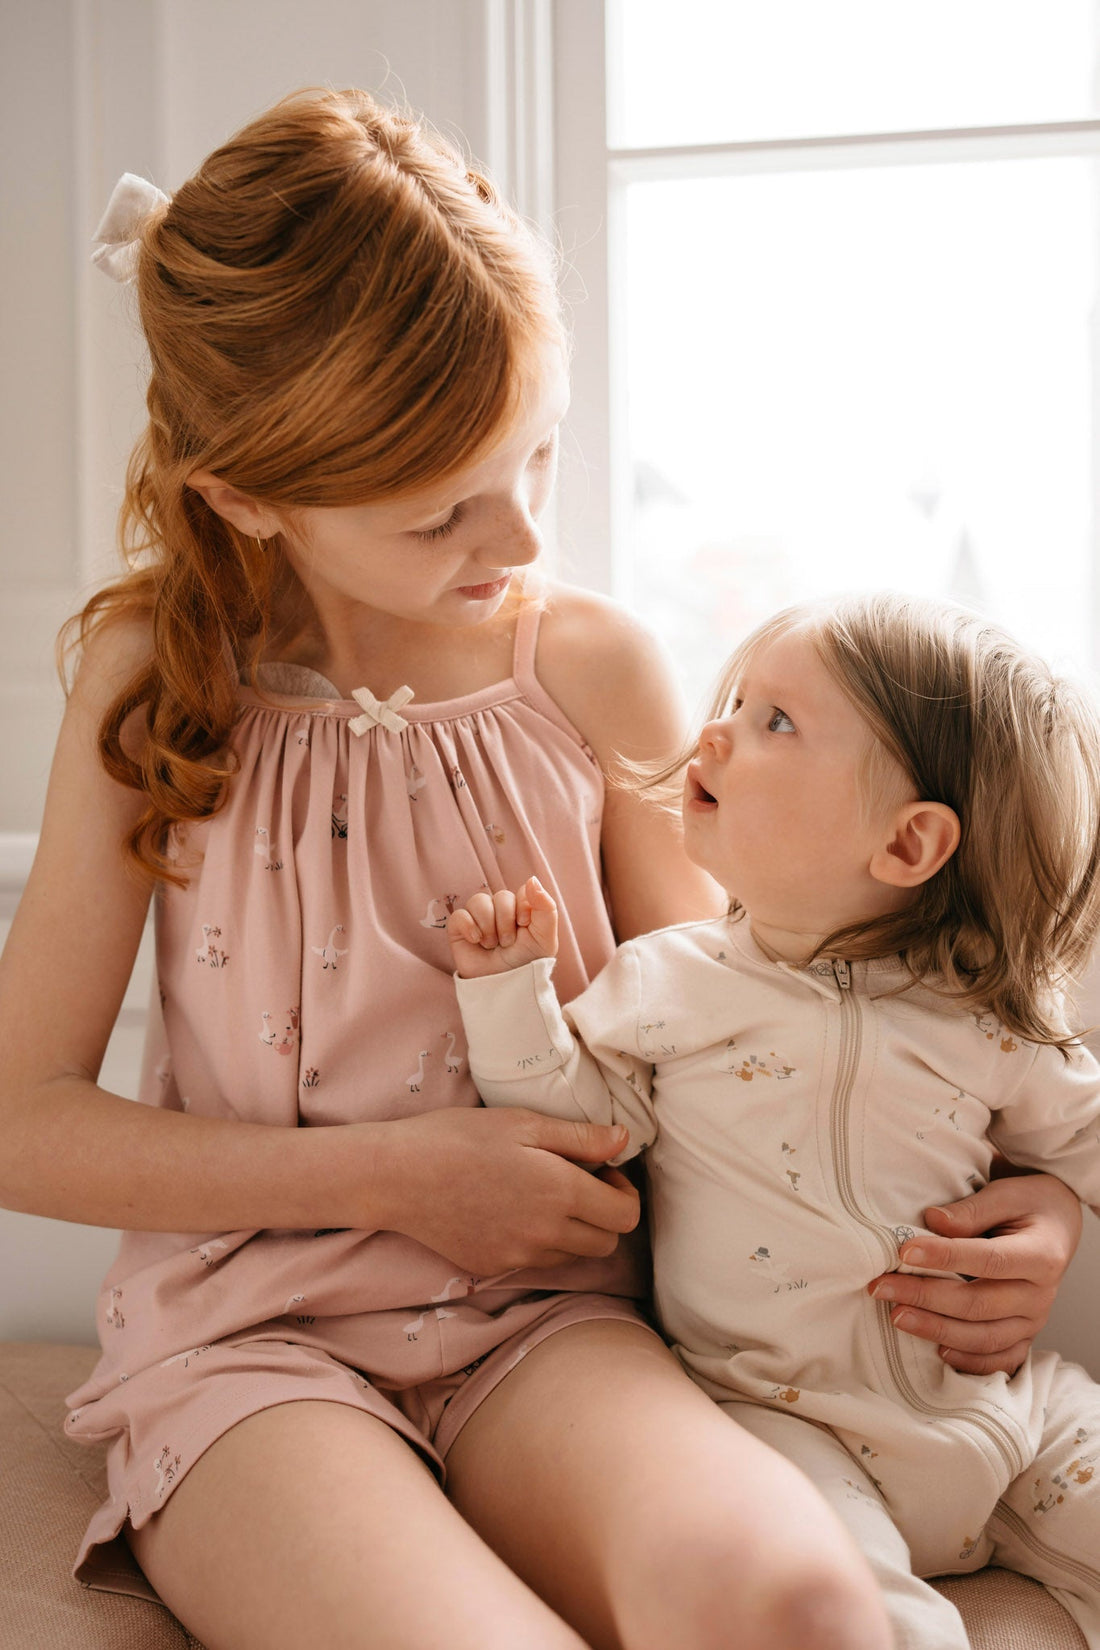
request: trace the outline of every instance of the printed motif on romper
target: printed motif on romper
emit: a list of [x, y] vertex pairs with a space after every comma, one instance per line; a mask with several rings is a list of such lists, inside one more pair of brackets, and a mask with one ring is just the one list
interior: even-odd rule
[[1093, 1480], [1097, 1458], [1100, 1452], [1080, 1453], [1080, 1446], [1089, 1442], [1090, 1435], [1086, 1429], [1078, 1427], [1075, 1434], [1075, 1442], [1079, 1452], [1062, 1470], [1050, 1473], [1048, 1482], [1051, 1488], [1045, 1489], [1042, 1477], [1034, 1479], [1034, 1491], [1036, 1498], [1032, 1509], [1035, 1514], [1045, 1514], [1064, 1501], [1067, 1495], [1073, 1494]]
[[987, 1040], [998, 1040], [1001, 1052], [1014, 1053], [1018, 1048], [1019, 1044], [1005, 1026], [989, 1013], [972, 1012], [971, 1016], [977, 1028]]
[[433, 898], [428, 904], [425, 915], [419, 921], [419, 925], [428, 929], [445, 929], [448, 915], [452, 913], [457, 905], [459, 896], [455, 894], [448, 894], [441, 897]]
[[800, 1390], [789, 1386], [775, 1386], [770, 1395], [772, 1401], [779, 1401], [789, 1404], [797, 1403], [801, 1395]]
[[934, 1107], [931, 1116], [932, 1120], [925, 1129], [915, 1131], [917, 1140], [923, 1141], [940, 1123], [946, 1123], [956, 1132], [962, 1132], [962, 1126], [958, 1120], [958, 1106], [968, 1098], [964, 1090], [955, 1089], [951, 1109], [947, 1110], [947, 1105]]
[[860, 1463], [871, 1482], [879, 1492], [883, 1494], [883, 1487], [881, 1482], [870, 1469], [870, 1462], [878, 1458], [878, 1452], [872, 1449], [867, 1443], [863, 1443], [860, 1448], [859, 1457]]
[[497, 845], [503, 845], [507, 840], [505, 832], [493, 822], [483, 823], [483, 828], [487, 836]]
[[275, 857], [276, 851], [271, 841], [269, 829], [263, 826], [255, 827], [254, 854], [262, 860], [264, 869], [270, 871], [280, 871], [283, 867], [283, 861]]
[[667, 1057], [676, 1055], [676, 1043], [669, 1041], [660, 1041], [655, 1045], [650, 1033], [667, 1030], [666, 1020], [662, 1019], [654, 1022], [640, 1022], [638, 1027], [640, 1034], [639, 1043], [642, 1057], [651, 1062], [663, 1056]]
[[263, 1029], [258, 1035], [260, 1041], [284, 1057], [290, 1055], [297, 1044], [299, 1035], [300, 1017], [299, 1009], [295, 1007], [287, 1010], [277, 1023], [272, 1013], [266, 1010], [262, 1012]]
[[173, 1456], [170, 1446], [166, 1444], [163, 1448], [160, 1455], [153, 1464], [158, 1486], [156, 1494], [157, 1500], [161, 1500], [177, 1476], [180, 1468], [181, 1458], [178, 1454]]
[[331, 814], [331, 833], [333, 838], [339, 840], [346, 840], [348, 835], [347, 797], [346, 793], [340, 793], [334, 797]]
[[195, 1256], [207, 1267], [213, 1267], [217, 1262], [218, 1257], [216, 1251], [228, 1251], [227, 1243], [219, 1238], [189, 1250], [189, 1253]]
[[336, 945], [336, 936], [345, 933], [345, 928], [343, 924], [338, 924], [331, 929], [325, 944], [311, 947], [312, 952], [321, 959], [323, 970], [337, 971], [339, 959], [347, 955], [348, 947], [341, 948]]
[[459, 1275], [449, 1279], [441, 1291], [430, 1297], [431, 1304], [427, 1306], [417, 1319], [403, 1326], [406, 1339], [410, 1342], [416, 1342], [429, 1314], [433, 1314], [437, 1323], [459, 1315], [438, 1304], [454, 1297], [465, 1297], [475, 1293], [477, 1284], [480, 1280], [471, 1276]]
[[[773, 1050], [765, 1057], [752, 1054], [739, 1060], [735, 1052], [738, 1046], [736, 1039], [731, 1037], [726, 1043], [726, 1052], [730, 1057], [729, 1063], [722, 1068], [725, 1074], [735, 1076], [747, 1082], [757, 1077], [775, 1078], [779, 1080], [787, 1079], [796, 1073], [797, 1069], [779, 1059]], [[774, 1063], [769, 1066], [766, 1062], [770, 1061]]]
[[111, 1286], [109, 1293], [108, 1305], [105, 1314], [105, 1323], [110, 1327], [121, 1330], [125, 1327], [125, 1319], [119, 1304], [122, 1298], [123, 1291], [119, 1287]]
[[406, 774], [406, 788], [410, 801], [414, 802], [418, 801], [418, 792], [427, 786], [427, 779], [414, 762]]
[[[783, 1172], [791, 1190], [797, 1193], [799, 1189], [799, 1183], [801, 1176], [801, 1172], [788, 1167]], [[796, 1154], [797, 1148], [784, 1141], [780, 1145], [781, 1155], [788, 1160]]]
[[973, 1537], [966, 1535], [963, 1539], [963, 1544], [958, 1554], [959, 1560], [965, 1560], [970, 1558], [979, 1545], [979, 1537]]
[[789, 1263], [777, 1259], [766, 1246], [761, 1245], [749, 1255], [748, 1262], [754, 1274], [771, 1283], [773, 1293], [800, 1291], [809, 1287], [808, 1281], [803, 1278], [795, 1279], [791, 1277], [791, 1269]]
[[201, 926], [203, 942], [197, 949], [195, 954], [197, 962], [218, 969], [226, 967], [230, 956], [218, 946], [216, 942], [223, 936], [221, 926], [205, 922]]
[[320, 1074], [317, 1068], [311, 1066], [304, 1073], [301, 1080], [301, 1086], [307, 1089], [314, 1088], [319, 1085], [320, 1079]]

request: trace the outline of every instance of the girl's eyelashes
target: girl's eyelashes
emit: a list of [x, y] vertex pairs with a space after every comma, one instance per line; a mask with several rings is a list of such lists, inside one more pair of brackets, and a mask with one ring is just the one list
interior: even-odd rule
[[415, 536], [419, 539], [426, 542], [438, 541], [445, 538], [455, 530], [461, 521], [464, 507], [460, 504], [455, 506], [450, 515], [443, 523], [429, 529], [415, 530]]
[[784, 711], [779, 708], [775, 707], [767, 725], [770, 732], [781, 733], [795, 732], [794, 724]]

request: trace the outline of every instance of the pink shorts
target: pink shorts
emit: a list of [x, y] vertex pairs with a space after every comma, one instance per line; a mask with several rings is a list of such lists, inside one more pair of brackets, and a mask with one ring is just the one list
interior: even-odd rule
[[127, 1470], [131, 1452], [126, 1442], [117, 1439], [108, 1458], [109, 1500], [99, 1509], [88, 1528], [73, 1571], [78, 1580], [96, 1589], [158, 1599], [132, 1559], [123, 1532], [127, 1524], [139, 1529], [164, 1505], [187, 1471], [216, 1440], [249, 1415], [286, 1403], [305, 1400], [339, 1402], [379, 1418], [412, 1445], [444, 1483], [446, 1455], [466, 1422], [501, 1380], [541, 1341], [578, 1322], [621, 1319], [654, 1330], [640, 1309], [630, 1300], [608, 1295], [564, 1293], [547, 1297], [542, 1313], [473, 1364], [454, 1373], [397, 1391], [380, 1387], [324, 1349], [304, 1342], [241, 1334], [188, 1355], [209, 1363], [209, 1374], [188, 1386], [186, 1400], [177, 1405], [171, 1419], [171, 1440], [160, 1454], [157, 1486], [144, 1492]]

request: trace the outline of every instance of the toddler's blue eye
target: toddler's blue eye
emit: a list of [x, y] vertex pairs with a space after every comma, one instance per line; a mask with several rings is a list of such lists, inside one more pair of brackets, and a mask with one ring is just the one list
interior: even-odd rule
[[775, 708], [768, 724], [768, 730], [772, 732], [783, 733], [796, 731], [790, 718], [780, 708]]

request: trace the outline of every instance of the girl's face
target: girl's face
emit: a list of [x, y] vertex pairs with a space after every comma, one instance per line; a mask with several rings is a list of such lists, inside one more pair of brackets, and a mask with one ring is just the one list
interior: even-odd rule
[[278, 523], [287, 556], [323, 619], [349, 603], [405, 621], [451, 627], [473, 626], [491, 617], [504, 604], [514, 572], [536, 560], [543, 546], [537, 523], [552, 490], [556, 470], [558, 426], [568, 406], [568, 380], [560, 356], [555, 354], [531, 389], [514, 426], [487, 457], [442, 483], [390, 503], [302, 508]]
[[874, 735], [822, 663], [805, 627], [794, 627], [762, 645], [747, 664], [729, 713], [702, 728], [697, 755], [688, 766], [684, 800], [685, 842], [688, 854], [746, 907], [754, 932], [781, 955], [799, 956], [833, 929], [885, 913], [899, 904], [898, 893], [870, 876], [869, 860], [885, 839], [896, 809], [916, 795], [899, 766], [882, 757], [886, 781], [869, 800], [864, 796], [864, 777]]

